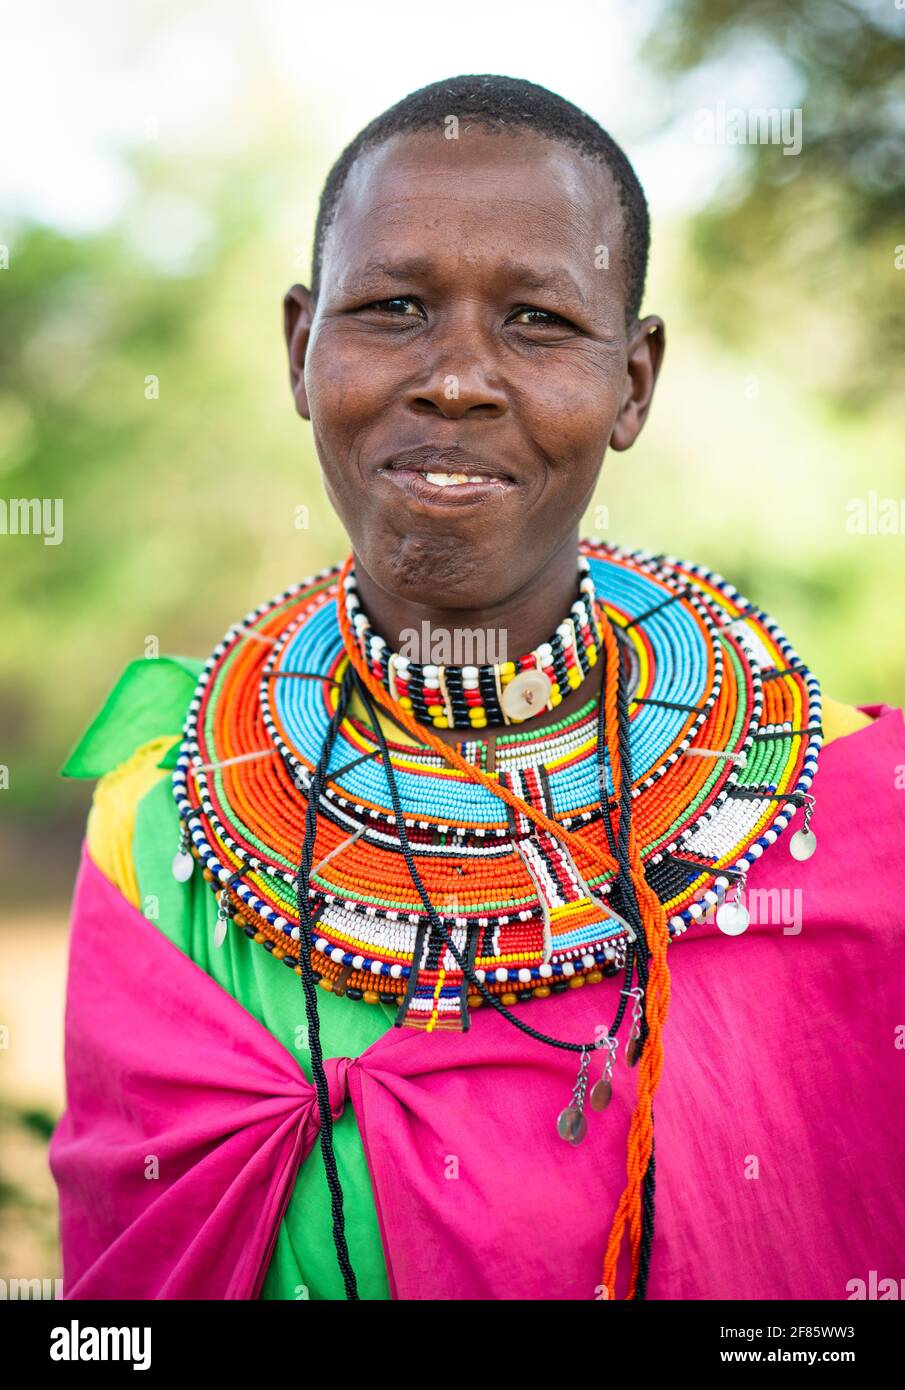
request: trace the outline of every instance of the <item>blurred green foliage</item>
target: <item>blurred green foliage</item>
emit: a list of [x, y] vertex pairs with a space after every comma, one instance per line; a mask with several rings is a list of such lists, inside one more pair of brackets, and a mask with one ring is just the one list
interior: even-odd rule
[[832, 344], [811, 362], [807, 385], [844, 405], [862, 410], [892, 395], [905, 393], [905, 295], [894, 251], [905, 239], [905, 9], [890, 0], [670, 0], [651, 29], [642, 56], [671, 81], [672, 101], [664, 103], [663, 123], [680, 114], [690, 87], [732, 107], [735, 89], [731, 74], [754, 59], [786, 72], [786, 105], [802, 112], [803, 152], [797, 157], [778, 157], [775, 145], [761, 143], [746, 146], [734, 172], [689, 230], [689, 285], [709, 329], [726, 346], [750, 350], [779, 320], [785, 328], [806, 327], [814, 341]]
[[[133, 244], [125, 230], [73, 239], [39, 227], [23, 227], [11, 241], [9, 269], [0, 276], [4, 333], [0, 336], [0, 444], [2, 496], [63, 498], [63, 543], [47, 546], [39, 536], [4, 536], [0, 542], [0, 576], [6, 598], [6, 639], [0, 654], [0, 734], [10, 770], [10, 793], [0, 805], [17, 819], [40, 818], [72, 798], [72, 789], [54, 776], [70, 744], [90, 719], [126, 660], [155, 650], [204, 652], [233, 618], [301, 571], [331, 562], [342, 538], [325, 502], [307, 432], [293, 416], [281, 340], [281, 292], [304, 273], [295, 241], [278, 225], [287, 214], [270, 163], [251, 160], [248, 167], [231, 163], [199, 185], [189, 164], [137, 168], [143, 204], [171, 193], [202, 206], [211, 234], [188, 270], [162, 268]], [[130, 221], [142, 218], [142, 207], [130, 209]], [[297, 237], [307, 243], [307, 223]]]
[[60, 1273], [60, 1257], [56, 1195], [48, 1168], [46, 1151], [49, 1138], [57, 1119], [48, 1113], [2, 1104], [0, 1108], [0, 1266], [8, 1278], [7, 1271], [31, 1270], [40, 1271], [38, 1277], [58, 1278]]

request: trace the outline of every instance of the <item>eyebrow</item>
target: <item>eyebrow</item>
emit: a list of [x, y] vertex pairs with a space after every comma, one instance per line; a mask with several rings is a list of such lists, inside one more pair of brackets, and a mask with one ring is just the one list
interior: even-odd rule
[[587, 296], [575, 278], [566, 269], [559, 267], [540, 268], [513, 261], [506, 261], [501, 266], [512, 280], [527, 289], [538, 291], [549, 291], [563, 295], [565, 298], [574, 297], [584, 310], [588, 308]]
[[379, 259], [371, 259], [359, 270], [353, 270], [348, 277], [340, 282], [343, 290], [348, 293], [366, 293], [370, 287], [389, 280], [400, 283], [429, 278], [436, 269], [435, 263], [431, 257], [415, 257], [402, 262], [389, 263]]
[[[342, 283], [343, 292], [356, 294], [367, 293], [369, 288], [389, 280], [401, 284], [430, 278], [437, 272], [437, 263], [431, 256], [411, 257], [403, 262], [390, 263], [377, 259], [370, 259], [359, 271], [354, 271]], [[574, 277], [562, 267], [538, 267], [507, 259], [499, 267], [520, 288], [537, 292], [549, 292], [576, 300], [584, 311], [588, 309], [588, 298]]]

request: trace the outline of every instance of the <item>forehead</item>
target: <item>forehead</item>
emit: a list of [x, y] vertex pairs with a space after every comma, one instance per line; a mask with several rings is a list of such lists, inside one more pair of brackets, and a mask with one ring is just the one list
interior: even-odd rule
[[462, 123], [458, 139], [446, 139], [443, 128], [396, 136], [358, 157], [343, 188], [324, 250], [323, 279], [361, 268], [364, 263], [428, 253], [487, 265], [536, 256], [560, 261], [573, 273], [599, 279], [600, 247], [606, 246], [613, 269], [622, 263], [622, 216], [614, 181], [608, 167], [556, 141], [523, 131], [486, 132]]

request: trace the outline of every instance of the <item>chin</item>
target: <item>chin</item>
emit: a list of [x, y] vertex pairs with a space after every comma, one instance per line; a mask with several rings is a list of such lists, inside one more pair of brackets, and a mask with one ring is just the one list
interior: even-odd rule
[[500, 568], [511, 570], [501, 555], [495, 534], [486, 527], [476, 536], [454, 533], [448, 528], [442, 530], [438, 527], [400, 533], [396, 530], [384, 532], [384, 539], [375, 546], [371, 542], [358, 551], [369, 574], [384, 589], [408, 600], [444, 607], [482, 607], [494, 602], [497, 574]]

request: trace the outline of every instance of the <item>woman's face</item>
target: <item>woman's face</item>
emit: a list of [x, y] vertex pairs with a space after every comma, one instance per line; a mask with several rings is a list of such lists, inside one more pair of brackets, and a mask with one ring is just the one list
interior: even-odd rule
[[298, 286], [287, 297], [287, 323], [296, 407], [310, 421], [329, 496], [350, 537], [357, 559], [380, 588], [401, 598], [446, 608], [485, 608], [506, 602], [573, 544], [607, 447], [629, 448], [646, 417], [662, 351], [662, 324], [647, 318], [627, 337], [622, 246], [622, 215], [611, 176], [605, 167], [539, 135], [463, 131], [457, 140], [432, 131], [395, 137], [355, 162], [326, 240], [318, 301]]

